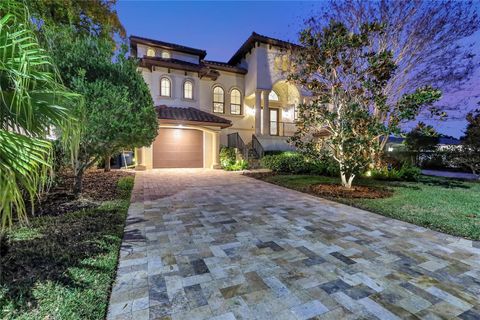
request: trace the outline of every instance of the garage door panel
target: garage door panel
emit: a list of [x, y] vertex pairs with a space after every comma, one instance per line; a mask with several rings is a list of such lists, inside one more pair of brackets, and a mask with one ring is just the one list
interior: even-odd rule
[[194, 168], [203, 167], [203, 132], [199, 130], [170, 128], [160, 128], [159, 133], [153, 145], [153, 168], [179, 168], [181, 167]]

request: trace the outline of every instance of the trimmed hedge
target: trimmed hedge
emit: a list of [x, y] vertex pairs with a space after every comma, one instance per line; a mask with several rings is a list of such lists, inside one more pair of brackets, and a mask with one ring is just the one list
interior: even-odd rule
[[337, 176], [339, 173], [338, 164], [333, 159], [326, 157], [324, 159], [312, 161], [301, 154], [296, 152], [284, 152], [277, 154], [272, 154], [264, 156], [261, 160], [261, 166], [278, 173], [303, 174], [311, 174], [331, 176]]
[[[269, 169], [276, 173], [299, 174], [312, 174], [317, 175], [337, 177], [340, 175], [338, 163], [333, 158], [326, 156], [318, 160], [310, 160], [300, 153], [296, 152], [282, 152], [282, 153], [266, 155], [261, 160], [261, 166]], [[402, 181], [417, 181], [421, 173], [420, 169], [407, 164], [405, 164], [399, 169], [392, 168], [389, 171], [386, 167], [381, 169], [375, 169], [371, 171], [371, 178], [379, 180]]]

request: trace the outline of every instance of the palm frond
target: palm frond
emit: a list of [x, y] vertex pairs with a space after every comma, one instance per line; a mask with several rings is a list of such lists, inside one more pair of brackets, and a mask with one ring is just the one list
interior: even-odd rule
[[73, 93], [63, 86], [54, 64], [47, 52], [41, 48], [35, 33], [26, 8], [22, 2], [11, 0], [2, 0], [0, 4], [0, 223], [2, 228], [11, 225], [14, 212], [19, 220], [26, 220], [24, 194], [32, 202], [45, 185], [51, 165], [52, 144], [44, 139], [48, 130], [53, 127], [61, 129], [64, 145], [78, 141], [75, 133], [79, 131], [70, 106], [75, 103], [81, 103], [79, 95]]

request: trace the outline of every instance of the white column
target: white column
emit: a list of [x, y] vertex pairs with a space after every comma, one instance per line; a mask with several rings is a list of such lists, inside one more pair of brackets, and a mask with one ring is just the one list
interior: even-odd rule
[[255, 135], [259, 136], [261, 133], [261, 90], [256, 90], [255, 95]]
[[219, 156], [220, 146], [220, 133], [219, 131], [213, 133], [212, 149], [213, 155], [212, 154], [213, 163], [212, 165], [213, 169], [218, 169], [221, 167], [220, 164]]
[[263, 135], [265, 135], [269, 136], [270, 134], [270, 120], [269, 101], [269, 96], [270, 90], [264, 90], [263, 93], [264, 102], [263, 109]]

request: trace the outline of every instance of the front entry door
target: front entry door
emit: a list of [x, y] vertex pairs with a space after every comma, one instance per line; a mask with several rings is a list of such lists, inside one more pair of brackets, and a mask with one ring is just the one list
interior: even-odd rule
[[270, 111], [270, 135], [274, 135], [275, 136], [279, 135], [279, 123], [278, 125], [279, 119], [279, 110], [277, 109], [271, 108]]

